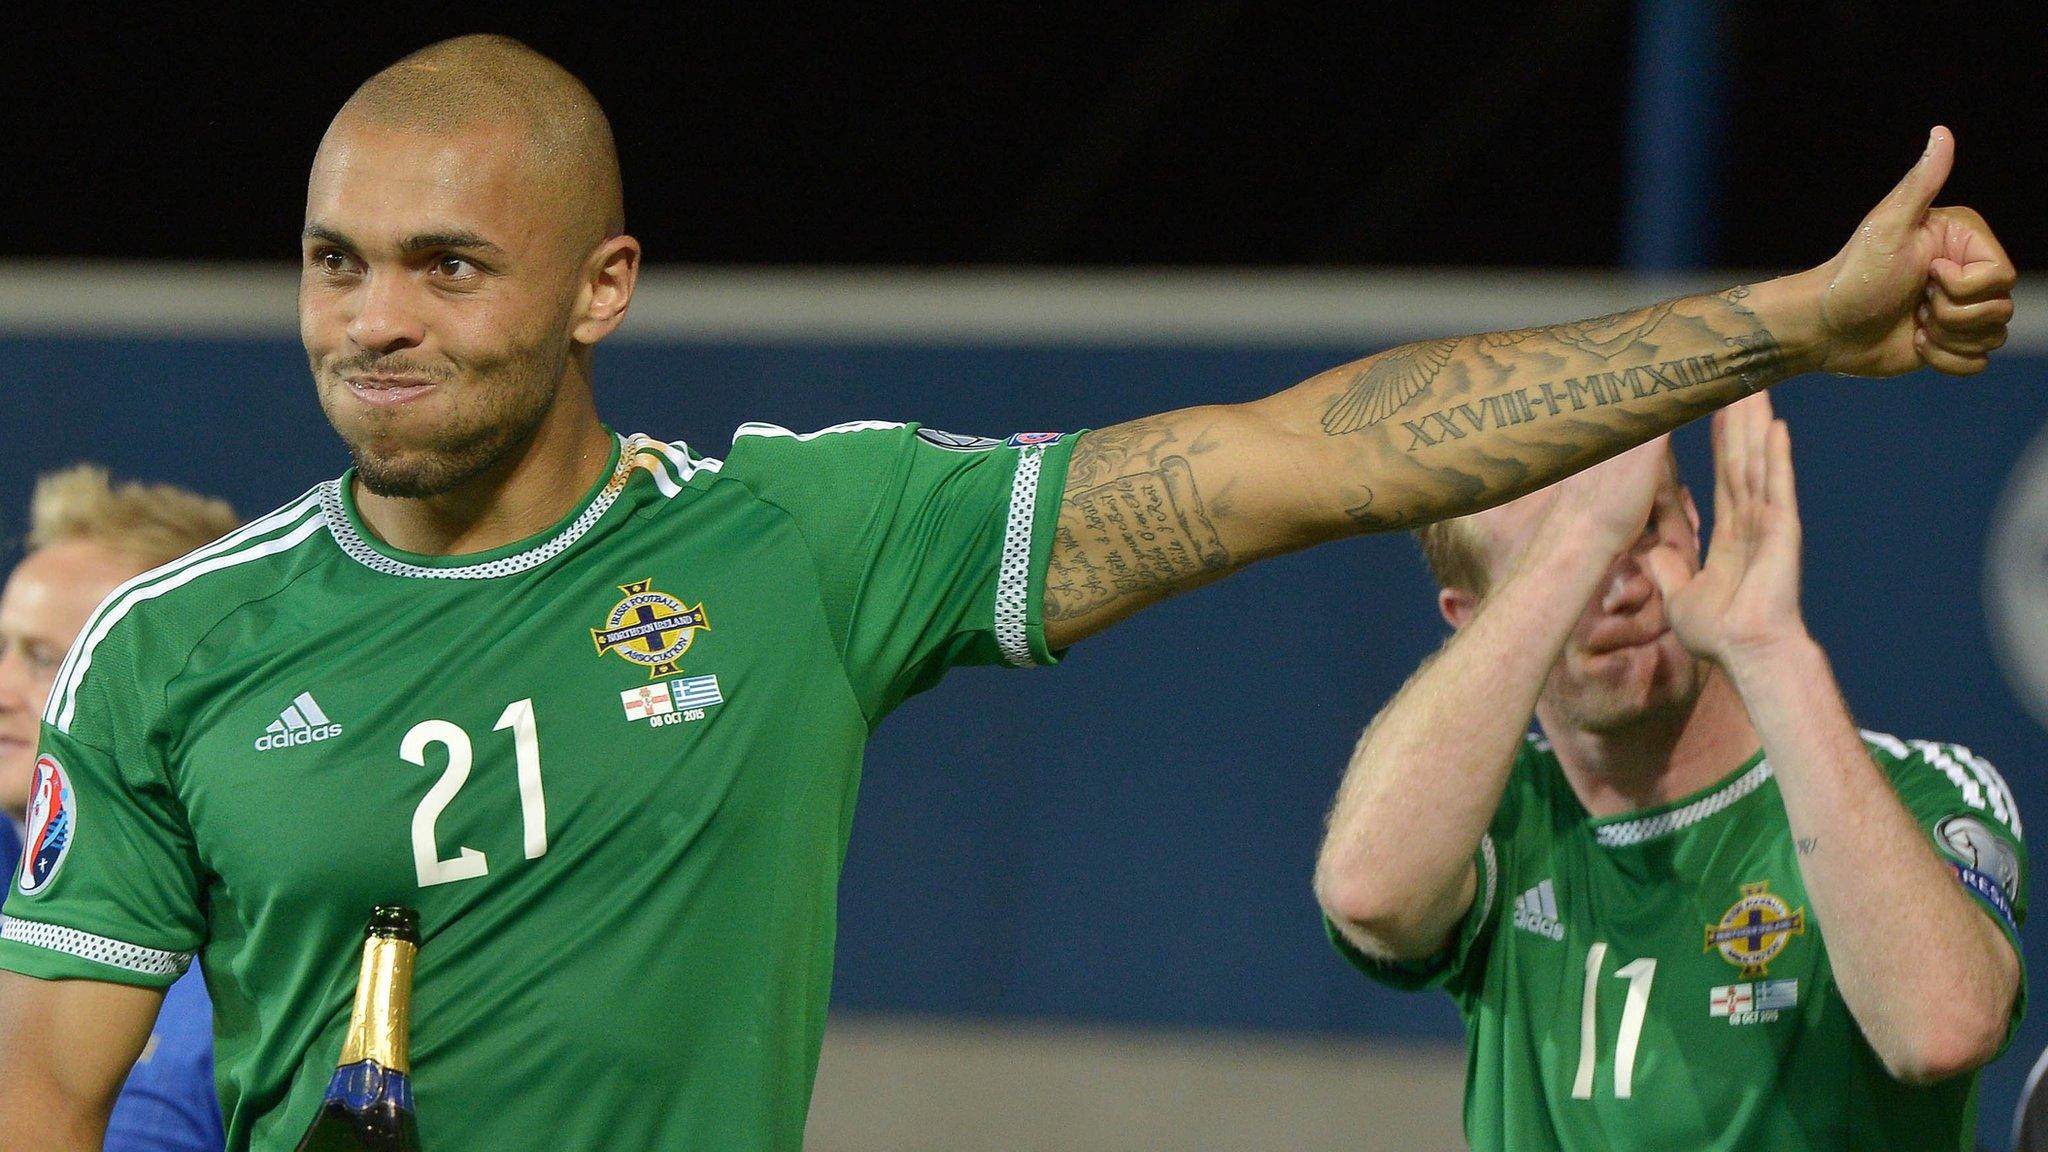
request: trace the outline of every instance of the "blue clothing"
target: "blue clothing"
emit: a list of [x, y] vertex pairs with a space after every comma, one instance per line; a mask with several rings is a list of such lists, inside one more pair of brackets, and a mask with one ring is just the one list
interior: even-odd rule
[[224, 1125], [215, 1086], [211, 1002], [198, 965], [194, 964], [167, 992], [148, 1045], [129, 1076], [114, 1107], [105, 1138], [104, 1152], [217, 1152], [224, 1147]]
[[21, 837], [21, 831], [10, 818], [0, 814], [0, 869], [8, 874], [10, 887], [13, 876], [17, 870], [24, 846]]
[[[104, 1152], [219, 1152], [224, 1146], [224, 1126], [215, 1088], [211, 1002], [197, 963], [167, 991], [151, 1036], [116, 1101], [106, 1133]], [[21, 832], [11, 819], [0, 816], [0, 864], [13, 882], [23, 849]]]

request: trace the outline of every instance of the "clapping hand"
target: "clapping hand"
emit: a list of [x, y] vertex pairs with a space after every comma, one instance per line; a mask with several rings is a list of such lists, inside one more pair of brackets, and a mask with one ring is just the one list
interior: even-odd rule
[[1714, 414], [1712, 424], [1715, 470], [1713, 535], [1704, 565], [1695, 573], [1675, 549], [1660, 546], [1645, 555], [1645, 564], [1664, 599], [1667, 620], [1688, 650], [1730, 669], [1746, 660], [1766, 659], [1782, 645], [1806, 637], [1800, 605], [1801, 526], [1797, 509], [1789, 432], [1784, 421], [1775, 419], [1767, 394], [1757, 394]]

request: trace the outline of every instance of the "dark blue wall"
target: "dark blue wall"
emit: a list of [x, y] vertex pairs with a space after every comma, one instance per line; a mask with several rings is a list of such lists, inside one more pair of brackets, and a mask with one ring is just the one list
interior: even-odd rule
[[[1076, 649], [1062, 669], [1025, 673], [967, 670], [889, 719], [875, 740], [845, 880], [836, 1003], [860, 1009], [1390, 1035], [1456, 1035], [1447, 1000], [1385, 993], [1352, 974], [1324, 945], [1307, 883], [1324, 811], [1358, 727], [1441, 636], [1427, 581], [1406, 539], [1368, 539], [1277, 560], [1146, 614]], [[1809, 613], [1865, 726], [1966, 743], [2002, 766], [2028, 815], [2048, 822], [2043, 734], [2026, 719], [1993, 665], [1979, 597], [1984, 539], [1993, 504], [2018, 452], [2048, 417], [2048, 394], [2030, 388], [2048, 362], [2011, 356], [1974, 381], [1920, 375], [1882, 385], [1815, 376], [1777, 392], [1794, 430], [1807, 520]], [[915, 419], [962, 433], [1098, 426], [1184, 404], [1247, 398], [1273, 390], [1360, 350], [1060, 349], [632, 344], [602, 352], [600, 405], [615, 427], [683, 438], [717, 456], [735, 424], [753, 418], [805, 429], [854, 418]], [[13, 538], [33, 474], [82, 457], [227, 495], [248, 515], [281, 503], [345, 463], [313, 400], [300, 351], [291, 342], [2, 339], [0, 352], [0, 536]], [[2033, 1021], [1986, 1081], [1987, 1136], [1999, 1138], [2028, 1062], [2048, 1040], [2048, 1015]], [[1698, 432], [1681, 445], [1696, 488], [1710, 483]], [[2031, 955], [2043, 956], [2047, 917], [2027, 932]]]

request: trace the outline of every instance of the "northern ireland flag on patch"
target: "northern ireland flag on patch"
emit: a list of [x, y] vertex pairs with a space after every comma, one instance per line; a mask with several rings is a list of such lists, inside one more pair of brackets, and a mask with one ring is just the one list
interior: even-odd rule
[[1713, 987], [1710, 992], [1710, 1017], [1727, 1017], [1751, 1011], [1754, 1007], [1753, 985], [1748, 983]]
[[624, 690], [621, 696], [626, 717], [630, 720], [640, 720], [675, 712], [675, 706], [668, 682], [661, 682]]

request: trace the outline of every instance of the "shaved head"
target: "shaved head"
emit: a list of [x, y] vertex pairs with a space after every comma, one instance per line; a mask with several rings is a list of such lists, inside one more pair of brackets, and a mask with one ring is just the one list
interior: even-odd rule
[[448, 136], [483, 128], [504, 129], [517, 141], [526, 174], [562, 212], [564, 229], [579, 243], [592, 244], [624, 232], [622, 187], [616, 150], [609, 122], [592, 93], [567, 70], [514, 38], [477, 33], [438, 42], [410, 54], [371, 77], [346, 102], [328, 131], [329, 139], [354, 122], [434, 136]]
[[624, 233], [619, 171], [611, 129], [590, 90], [557, 64], [510, 38], [476, 35], [431, 44], [377, 73], [356, 90], [330, 124], [311, 168], [301, 246], [300, 328], [322, 405], [357, 462], [356, 485], [368, 496], [392, 501], [489, 498], [533, 459], [550, 456], [564, 472], [611, 447], [591, 394], [591, 349], [623, 320], [637, 274], [640, 244]]

